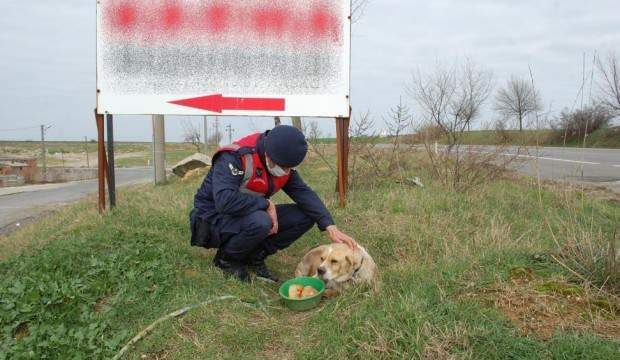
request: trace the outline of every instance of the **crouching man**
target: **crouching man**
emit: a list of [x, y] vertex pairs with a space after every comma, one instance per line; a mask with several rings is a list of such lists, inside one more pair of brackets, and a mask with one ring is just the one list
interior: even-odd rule
[[[279, 281], [265, 264], [265, 258], [288, 247], [316, 224], [320, 230], [326, 231], [333, 243], [344, 243], [353, 248], [358, 246], [354, 239], [340, 231], [335, 225], [331, 215], [317, 194], [305, 184], [295, 167], [301, 164], [306, 155], [308, 147], [303, 133], [295, 127], [282, 125], [264, 133], [257, 133], [243, 138], [219, 149], [212, 158], [212, 167], [195, 195], [194, 208], [190, 213], [191, 243], [194, 247], [219, 248], [212, 262], [224, 272], [243, 281], [250, 281], [248, 267], [260, 277], [275, 281]], [[295, 204], [275, 205], [269, 198], [281, 189], [293, 200]]]

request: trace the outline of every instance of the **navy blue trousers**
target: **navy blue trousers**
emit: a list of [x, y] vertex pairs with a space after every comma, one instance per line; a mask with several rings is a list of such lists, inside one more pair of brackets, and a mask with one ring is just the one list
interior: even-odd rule
[[315, 223], [294, 204], [276, 205], [278, 221], [278, 233], [270, 236], [268, 234], [272, 227], [271, 217], [264, 211], [257, 211], [246, 216], [240, 217], [224, 216], [211, 230], [212, 236], [221, 239], [220, 250], [228, 257], [240, 261], [246, 261], [253, 253], [263, 249], [269, 254], [273, 254], [280, 250], [287, 248], [304, 234], [312, 228]]

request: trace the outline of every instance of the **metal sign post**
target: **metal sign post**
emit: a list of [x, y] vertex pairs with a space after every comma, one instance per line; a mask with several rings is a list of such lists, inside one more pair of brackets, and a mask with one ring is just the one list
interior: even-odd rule
[[348, 133], [350, 118], [343, 118], [341, 117], [336, 119], [337, 164], [338, 173], [337, 176], [337, 190], [339, 194], [339, 206], [343, 208], [346, 206], [346, 195], [348, 180], [348, 163], [349, 141]]
[[116, 188], [115, 184], [114, 153], [114, 146], [113, 123], [113, 115], [107, 113], [106, 117], [107, 127], [107, 155], [108, 153], [107, 179], [109, 198], [109, 203], [112, 210], [116, 205]]

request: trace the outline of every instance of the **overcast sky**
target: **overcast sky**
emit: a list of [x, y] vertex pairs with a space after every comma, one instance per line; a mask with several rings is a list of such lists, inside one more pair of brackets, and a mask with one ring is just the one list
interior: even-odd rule
[[[438, 62], [450, 64], [468, 58], [494, 72], [496, 86], [502, 85], [511, 75], [528, 76], [528, 65], [532, 67], [536, 81], [546, 105], [556, 112], [565, 107], [572, 107], [582, 80], [582, 57], [586, 54], [588, 73], [595, 53], [620, 52], [620, 2], [616, 0], [519, 0], [400, 0], [372, 0], [362, 18], [354, 27], [353, 39], [351, 96], [354, 113], [369, 110], [376, 116], [378, 129], [382, 128], [381, 116], [402, 97], [415, 111], [415, 105], [406, 95], [405, 88], [414, 70], [428, 71]], [[76, 140], [96, 137], [93, 109], [95, 105], [95, 0], [0, 0], [0, 139], [39, 139], [39, 124], [52, 124], [47, 137], [53, 140]], [[142, 116], [118, 116], [114, 131], [118, 140], [151, 140], [150, 118]], [[220, 118], [222, 126], [230, 122], [238, 135], [269, 128], [273, 123], [273, 119], [257, 118]], [[199, 122], [196, 118], [175, 117], [166, 121], [166, 137], [168, 141], [181, 141], [183, 118]], [[322, 128], [325, 133], [334, 133], [334, 121], [322, 119]], [[483, 121], [488, 121], [492, 116], [488, 110]]]

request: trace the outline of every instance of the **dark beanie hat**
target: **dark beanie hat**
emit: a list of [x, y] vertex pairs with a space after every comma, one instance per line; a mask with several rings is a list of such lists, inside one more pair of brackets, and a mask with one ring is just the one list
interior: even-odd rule
[[307, 153], [308, 147], [305, 137], [301, 131], [295, 127], [287, 125], [280, 125], [275, 127], [265, 135], [265, 149], [269, 157], [278, 165], [284, 167], [295, 167], [302, 163]]

